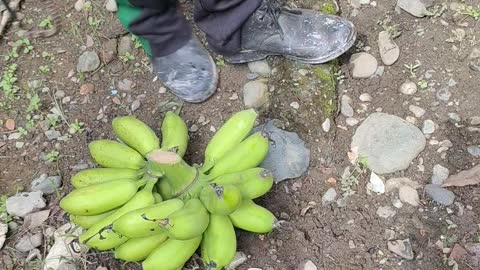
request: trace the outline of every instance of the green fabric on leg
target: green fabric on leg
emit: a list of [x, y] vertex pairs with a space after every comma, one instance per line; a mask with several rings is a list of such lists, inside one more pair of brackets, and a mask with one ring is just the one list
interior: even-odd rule
[[[118, 8], [117, 15], [118, 18], [126, 30], [130, 31], [129, 28], [130, 23], [136, 19], [140, 14], [142, 10], [142, 9], [134, 6], [130, 4], [128, 0], [116, 0]], [[141, 37], [138, 37], [139, 40], [148, 56], [151, 57], [151, 50], [149, 42], [145, 39]]]

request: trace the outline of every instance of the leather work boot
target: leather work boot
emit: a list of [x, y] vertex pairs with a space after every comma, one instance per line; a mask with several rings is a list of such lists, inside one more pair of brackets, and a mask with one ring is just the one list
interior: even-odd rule
[[324, 63], [334, 59], [344, 53], [354, 44], [356, 37], [356, 29], [352, 23], [338, 16], [326, 15], [319, 12], [305, 9], [292, 9], [282, 6], [279, 0], [265, 0], [262, 4], [248, 20], [242, 28], [242, 39], [241, 37], [242, 50], [236, 54], [224, 58], [231, 63], [242, 63], [259, 60], [271, 55], [282, 55], [286, 57], [303, 63], [314, 64]]
[[215, 92], [218, 81], [218, 75], [215, 63], [207, 51], [196, 36], [194, 33], [188, 43], [173, 53], [162, 57], [153, 57], [151, 60], [154, 73], [174, 95], [190, 103], [199, 103], [204, 101], [210, 97]]

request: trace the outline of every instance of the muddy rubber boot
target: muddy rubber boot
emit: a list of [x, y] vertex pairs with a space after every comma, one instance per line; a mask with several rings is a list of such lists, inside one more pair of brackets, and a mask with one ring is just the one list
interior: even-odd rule
[[243, 63], [262, 59], [270, 55], [282, 55], [286, 57], [300, 62], [312, 64], [324, 63], [334, 59], [346, 52], [354, 43], [356, 38], [356, 30], [353, 24], [345, 19], [338, 16], [328, 15], [315, 11], [304, 9], [293, 9], [287, 8], [281, 5], [279, 0], [265, 0], [262, 4], [248, 20], [242, 28], [242, 39], [241, 37], [242, 50], [237, 54], [225, 57], [226, 60], [231, 63]]
[[192, 33], [192, 37], [187, 44], [173, 53], [162, 57], [154, 57], [151, 59], [154, 73], [174, 95], [188, 102], [195, 103], [199, 103], [204, 101], [210, 97], [216, 90], [218, 79], [218, 75], [215, 63], [207, 51], [200, 42], [196, 36]]

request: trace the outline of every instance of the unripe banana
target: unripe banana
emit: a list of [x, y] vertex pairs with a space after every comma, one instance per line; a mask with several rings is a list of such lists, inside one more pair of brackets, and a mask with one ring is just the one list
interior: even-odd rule
[[248, 137], [243, 141], [232, 149], [218, 160], [208, 174], [212, 179], [222, 175], [243, 171], [258, 166], [264, 159], [268, 153], [269, 145], [268, 139], [260, 132], [256, 132]]
[[230, 219], [235, 227], [248, 231], [256, 233], [266, 233], [272, 231], [277, 223], [276, 217], [268, 210], [256, 204], [251, 200], [243, 200], [242, 202], [236, 211], [229, 215]]
[[123, 260], [127, 262], [137, 262], [143, 260], [148, 257], [151, 252], [161, 244], [167, 240], [168, 238], [166, 234], [158, 234], [156, 235], [139, 238], [134, 238], [130, 239], [116, 248], [114, 254], [115, 258]]
[[262, 168], [256, 167], [241, 172], [223, 175], [211, 181], [220, 185], [231, 184], [235, 185], [240, 191], [242, 195], [242, 198], [249, 199], [254, 199], [262, 196], [270, 190], [273, 185], [274, 180], [271, 171]]
[[147, 183], [143, 189], [135, 194], [130, 200], [111, 215], [93, 225], [79, 237], [80, 243], [85, 243], [89, 246], [101, 250], [107, 250], [120, 245], [129, 239], [111, 230], [110, 228], [113, 222], [125, 214], [140, 208], [147, 207], [154, 204], [155, 200], [152, 191], [152, 189], [158, 179], [150, 179], [144, 178], [138, 182], [147, 181]]
[[235, 211], [240, 204], [242, 197], [240, 192], [238, 188], [233, 185], [226, 185], [222, 186], [214, 183], [209, 185], [205, 186], [200, 193], [200, 199], [208, 211], [213, 214], [220, 215], [228, 215]]
[[158, 193], [157, 192], [153, 192], [153, 194], [155, 198], [155, 203], [159, 203], [163, 201], [163, 200], [162, 196]]
[[219, 160], [228, 152], [239, 144], [249, 134], [253, 127], [257, 116], [257, 113], [252, 109], [251, 109], [238, 112], [234, 114], [220, 127], [206, 147], [205, 154], [205, 160], [201, 170], [204, 173], [211, 169], [216, 163]]
[[134, 149], [144, 156], [149, 152], [155, 149], [160, 149], [160, 144], [159, 139], [151, 128], [143, 122], [133, 116], [124, 116], [115, 118], [112, 122], [112, 126], [115, 133], [119, 139], [127, 145]]
[[212, 269], [216, 269], [220, 270], [224, 267], [230, 264], [234, 257], [235, 258], [237, 242], [234, 228], [228, 216], [218, 215], [211, 215], [209, 225], [203, 236], [201, 247], [201, 256], [208, 270]]
[[130, 180], [115, 180], [74, 190], [66, 196], [60, 201], [60, 207], [70, 214], [90, 216], [91, 215], [98, 215], [119, 207], [124, 204], [134, 196], [138, 189], [138, 182]]
[[115, 180], [123, 179], [134, 180], [138, 179], [143, 174], [139, 171], [130, 169], [122, 168], [93, 168], [80, 171], [71, 177], [71, 184], [76, 188], [80, 188], [96, 184], [110, 181]]
[[179, 199], [171, 199], [154, 205], [132, 211], [122, 216], [113, 222], [113, 230], [127, 237], [132, 238], [144, 237], [158, 234], [164, 231], [160, 223], [163, 219], [168, 217], [171, 214], [181, 209], [185, 204]]
[[90, 143], [89, 146], [90, 153], [94, 160], [100, 165], [104, 167], [113, 168], [125, 168], [137, 170], [145, 166], [146, 162], [143, 158], [141, 154], [126, 145], [120, 143], [112, 140], [101, 139], [103, 140], [97, 140]]
[[166, 179], [165, 180], [165, 176], [163, 176], [157, 183], [157, 189], [159, 193], [163, 198], [167, 200], [172, 198], [172, 189], [170, 185]]
[[186, 124], [181, 117], [174, 113], [169, 111], [166, 114], [161, 127], [162, 138], [162, 142], [161, 147], [166, 150], [170, 149], [175, 148], [177, 149], [176, 153], [181, 157], [183, 157], [186, 151], [188, 144], [188, 130]]
[[166, 231], [169, 237], [180, 240], [185, 240], [193, 238], [198, 236], [202, 234], [206, 229], [208, 225], [209, 221], [209, 214], [199, 199], [189, 199], [185, 204], [183, 208], [171, 214], [166, 218], [159, 221], [159, 223]]
[[101, 214], [89, 216], [71, 215], [69, 216], [70, 220], [71, 221], [76, 224], [83, 228], [87, 229], [94, 225], [96, 223], [102, 220], [115, 212], [118, 209], [115, 209]]
[[199, 246], [203, 237], [200, 234], [200, 236], [187, 240], [169, 239], [156, 248], [147, 258], [142, 264], [143, 270], [174, 270], [178, 269], [184, 265], [195, 252]]

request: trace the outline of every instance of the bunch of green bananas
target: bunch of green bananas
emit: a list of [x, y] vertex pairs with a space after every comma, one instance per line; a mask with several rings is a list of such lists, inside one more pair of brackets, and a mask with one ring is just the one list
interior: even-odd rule
[[113, 129], [120, 142], [112, 140], [97, 140], [89, 144], [90, 155], [102, 167], [80, 171], [70, 179], [75, 189], [61, 200], [60, 205], [69, 215], [72, 222], [86, 229], [79, 238], [80, 242], [98, 250], [114, 250], [114, 257], [129, 262], [141, 262], [144, 270], [179, 270], [199, 248], [206, 269], [222, 269], [232, 261], [236, 252], [236, 237], [234, 227], [256, 233], [266, 233], [271, 231], [280, 223], [273, 214], [252, 201], [270, 190], [273, 184], [271, 171], [258, 167], [268, 153], [269, 141], [262, 132], [251, 133], [257, 116], [256, 112], [251, 109], [234, 113], [215, 134], [205, 149], [204, 164], [190, 166], [183, 159], [188, 143], [188, 132], [185, 122], [176, 114], [168, 111], [161, 125], [161, 142], [153, 130], [137, 118], [130, 116], [118, 117], [112, 121]]

